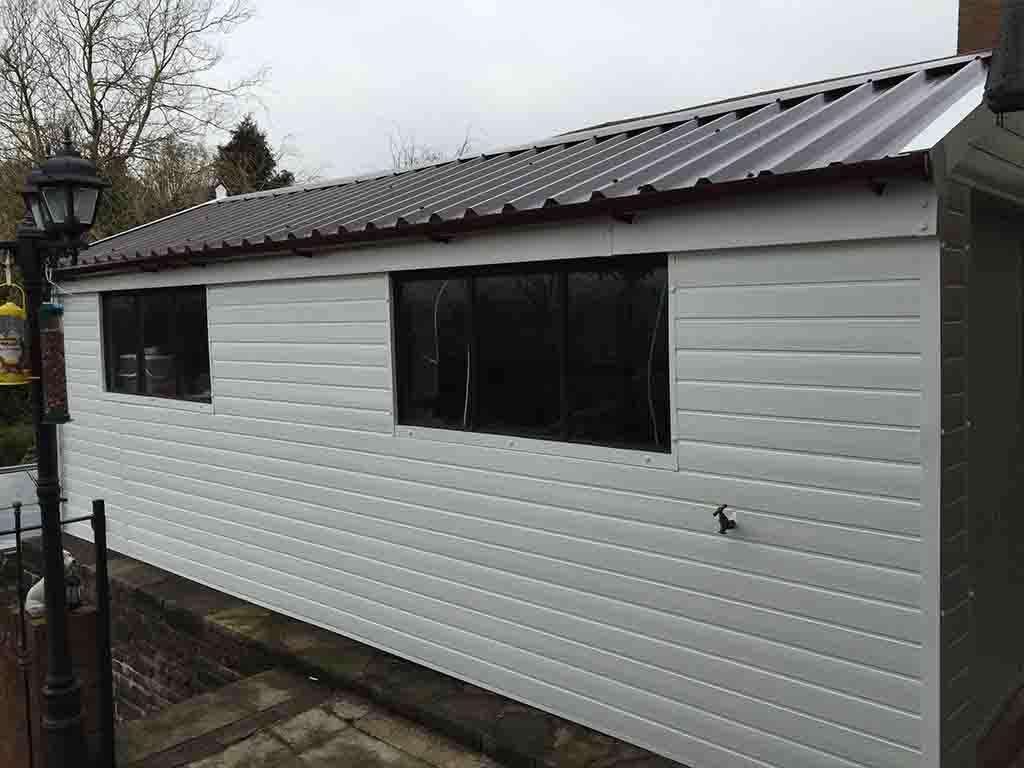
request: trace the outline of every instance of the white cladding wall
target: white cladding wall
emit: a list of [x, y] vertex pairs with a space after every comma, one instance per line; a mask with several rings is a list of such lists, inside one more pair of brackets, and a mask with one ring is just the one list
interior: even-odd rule
[[[844, 766], [903, 768], [920, 762], [921, 709], [920, 278], [923, 260], [938, 258], [934, 238], [725, 251], [670, 257], [674, 317], [676, 450], [670, 466], [644, 466], [635, 454], [577, 448], [571, 458], [552, 444], [438, 439], [393, 430], [388, 293], [385, 275], [211, 286], [208, 296], [215, 401], [208, 410], [102, 392], [97, 294], [75, 295], [66, 310], [73, 421], [62, 429], [63, 462], [71, 513], [82, 513], [93, 496], [106, 497], [115, 549], [574, 719], [700, 768], [826, 768]], [[740, 529], [720, 537], [710, 513], [722, 502], [738, 510]]]

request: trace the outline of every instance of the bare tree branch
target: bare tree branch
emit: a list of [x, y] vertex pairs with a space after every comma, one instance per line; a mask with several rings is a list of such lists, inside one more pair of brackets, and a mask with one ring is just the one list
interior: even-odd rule
[[387, 137], [392, 160], [392, 169], [396, 171], [407, 170], [415, 167], [459, 159], [471, 153], [474, 145], [471, 127], [466, 127], [462, 141], [451, 151], [418, 142], [414, 134], [405, 130], [400, 125], [396, 125]]
[[226, 128], [235, 116], [235, 102], [265, 80], [264, 69], [231, 83], [217, 82], [213, 75], [223, 56], [220, 44], [226, 35], [253, 16], [247, 0], [0, 0], [0, 155], [11, 153], [36, 159], [45, 154], [47, 138], [59, 131], [61, 122], [70, 122], [89, 157], [101, 167], [115, 166], [135, 167], [141, 154], [152, 155], [152, 149], [170, 140], [201, 139], [210, 127]]

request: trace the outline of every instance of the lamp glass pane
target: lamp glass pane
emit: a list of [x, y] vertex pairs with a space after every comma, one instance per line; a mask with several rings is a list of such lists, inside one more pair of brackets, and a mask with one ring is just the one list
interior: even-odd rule
[[42, 230], [46, 228], [45, 208], [42, 204], [38, 194], [33, 194], [28, 197], [30, 213], [33, 219], [34, 226], [38, 229]]
[[63, 224], [67, 218], [67, 198], [63, 187], [43, 187], [42, 192], [43, 198], [47, 208], [50, 217], [54, 223]]
[[74, 212], [76, 220], [83, 224], [89, 225], [92, 224], [96, 208], [98, 196], [98, 189], [93, 187], [76, 186], [74, 193]]

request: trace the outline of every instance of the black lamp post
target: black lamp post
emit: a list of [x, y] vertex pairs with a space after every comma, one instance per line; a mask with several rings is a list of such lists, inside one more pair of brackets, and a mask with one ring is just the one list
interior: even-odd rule
[[47, 628], [48, 667], [43, 689], [44, 702], [42, 724], [48, 768], [67, 768], [84, 765], [85, 747], [82, 724], [80, 685], [73, 671], [69, 650], [61, 523], [61, 491], [58, 474], [56, 426], [43, 418], [43, 369], [40, 340], [39, 312], [44, 294], [48, 289], [47, 271], [55, 266], [60, 254], [66, 251], [75, 252], [93, 222], [102, 191], [109, 184], [99, 177], [95, 165], [83, 158], [72, 146], [69, 131], [65, 131], [63, 149], [30, 171], [24, 193], [28, 213], [17, 234], [18, 258], [26, 283], [26, 305], [32, 371], [31, 398], [36, 435], [38, 500], [41, 510]]

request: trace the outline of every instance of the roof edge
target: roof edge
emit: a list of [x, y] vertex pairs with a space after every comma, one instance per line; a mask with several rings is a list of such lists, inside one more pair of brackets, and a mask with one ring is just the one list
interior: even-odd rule
[[296, 254], [306, 256], [339, 247], [422, 238], [443, 242], [459, 234], [608, 215], [623, 217], [643, 211], [671, 207], [737, 195], [763, 192], [783, 188], [805, 188], [853, 181], [895, 178], [915, 178], [926, 180], [931, 178], [930, 150], [920, 150], [901, 155], [849, 164], [840, 164], [788, 174], [766, 175], [726, 182], [701, 184], [694, 187], [644, 193], [615, 198], [599, 199], [568, 205], [494, 214], [405, 227], [356, 231], [337, 235], [288, 239], [247, 245], [227, 246], [194, 250], [185, 245], [171, 244], [165, 251], [129, 260], [108, 257], [109, 261], [62, 268], [59, 273], [64, 280], [101, 275], [180, 268], [230, 260], [243, 256]]
[[913, 73], [921, 68], [953, 66], [966, 63], [976, 59], [989, 59], [993, 55], [991, 50], [983, 49], [978, 51], [946, 57], [942, 57], [876, 70], [872, 70], [815, 81], [794, 84], [759, 92], [745, 94], [682, 108], [601, 123], [557, 134], [536, 144], [578, 141], [583, 137], [603, 137], [607, 132], [618, 133], [635, 123], [682, 121], [696, 115], [703, 117], [714, 114], [713, 110], [720, 107], [729, 106], [731, 110], [737, 102], [742, 102], [745, 107], [769, 102], [778, 94], [787, 94], [787, 98], [799, 98], [800, 91], [807, 90], [813, 93], [841, 88], [868, 80], [885, 79]]

